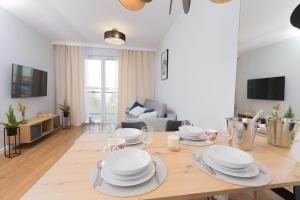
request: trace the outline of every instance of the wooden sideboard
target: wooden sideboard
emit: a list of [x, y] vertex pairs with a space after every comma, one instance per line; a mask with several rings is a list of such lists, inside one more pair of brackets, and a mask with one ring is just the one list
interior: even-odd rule
[[60, 116], [58, 115], [51, 115], [53, 116], [41, 117], [36, 117], [28, 120], [26, 124], [21, 124], [20, 127], [21, 139], [21, 143], [30, 143], [54, 131], [60, 128]]

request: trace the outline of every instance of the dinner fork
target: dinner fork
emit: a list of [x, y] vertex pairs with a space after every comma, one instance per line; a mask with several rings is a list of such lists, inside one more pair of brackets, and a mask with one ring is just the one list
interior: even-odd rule
[[93, 184], [94, 187], [100, 186], [102, 184], [103, 180], [102, 176], [100, 181], [100, 176], [101, 170], [103, 166], [103, 160], [99, 160], [97, 163], [97, 174], [95, 180]]
[[216, 173], [213, 168], [212, 168], [208, 165], [207, 165], [200, 155], [196, 154], [195, 155], [194, 154], [195, 158], [196, 161], [201, 163], [203, 167], [204, 166], [206, 168], [211, 175], [216, 175]]
[[154, 176], [156, 181], [158, 185], [160, 185], [160, 181], [157, 173], [157, 164], [155, 160], [153, 160], [153, 163], [155, 167], [155, 172]]

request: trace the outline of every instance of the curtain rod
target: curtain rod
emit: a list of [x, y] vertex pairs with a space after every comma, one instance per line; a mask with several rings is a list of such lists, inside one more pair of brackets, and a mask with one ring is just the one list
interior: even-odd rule
[[119, 46], [107, 45], [97, 44], [89, 43], [73, 42], [55, 41], [53, 41], [52, 44], [55, 45], [63, 45], [78, 46], [85, 47], [98, 48], [107, 49], [126, 50], [130, 50], [145, 51], [156, 52], [156, 49], [146, 48], [137, 47], [127, 46]]

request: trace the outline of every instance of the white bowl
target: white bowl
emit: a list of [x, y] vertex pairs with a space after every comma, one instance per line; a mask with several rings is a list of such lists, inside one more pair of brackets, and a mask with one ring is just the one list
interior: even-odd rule
[[145, 151], [139, 149], [133, 148], [127, 148], [125, 149], [124, 149], [112, 152], [104, 161], [104, 165], [108, 167], [113, 173], [120, 175], [132, 175], [140, 172], [146, 169], [150, 163], [152, 159], [150, 154]]
[[181, 126], [180, 125], [179, 130], [184, 136], [189, 137], [194, 137], [198, 136], [199, 137], [203, 135], [204, 133], [202, 128], [194, 126], [189, 126], [183, 125], [185, 126]]
[[138, 129], [130, 128], [120, 128], [122, 129], [117, 129], [114, 133], [119, 137], [124, 138], [126, 140], [133, 140], [137, 139], [142, 135], [142, 131]]
[[254, 161], [253, 157], [249, 154], [239, 149], [221, 145], [215, 145], [208, 148], [208, 155], [216, 162], [220, 165], [221, 165], [228, 168], [237, 169], [241, 169], [249, 167]]

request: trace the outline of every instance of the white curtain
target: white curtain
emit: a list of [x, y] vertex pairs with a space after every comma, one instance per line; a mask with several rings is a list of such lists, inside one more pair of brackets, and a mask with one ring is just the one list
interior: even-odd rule
[[54, 45], [55, 52], [55, 56], [56, 78], [56, 104], [63, 104], [65, 99], [71, 108], [71, 115], [72, 125], [77, 126], [81, 125], [85, 120], [84, 101], [84, 53], [81, 47], [74, 46], [58, 45]]
[[121, 50], [120, 54], [119, 69], [119, 120], [124, 122], [125, 118], [125, 111], [127, 107], [136, 101], [143, 103], [146, 98], [153, 99], [154, 97], [154, 72], [155, 52], [140, 51], [126, 50]]

